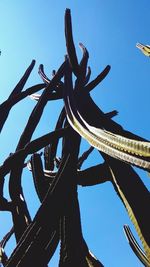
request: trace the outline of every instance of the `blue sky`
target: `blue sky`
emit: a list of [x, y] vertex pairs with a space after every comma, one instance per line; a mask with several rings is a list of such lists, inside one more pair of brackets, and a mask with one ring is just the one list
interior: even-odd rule
[[[150, 44], [150, 35], [149, 18], [150, 2], [146, 0], [141, 1], [131, 0], [122, 1], [116, 0], [71, 1], [31, 0], [22, 1], [16, 0], [0, 0], [0, 48], [2, 52], [0, 58], [0, 85], [1, 91], [0, 102], [4, 101], [20, 78], [26, 68], [30, 63], [32, 59], [36, 59], [36, 65], [25, 88], [41, 81], [37, 73], [39, 64], [44, 63], [46, 74], [49, 75], [53, 69], [57, 69], [63, 61], [66, 52], [64, 34], [64, 13], [66, 8], [70, 8], [72, 13], [74, 40], [80, 59], [81, 53], [77, 43], [81, 42], [88, 48], [90, 56], [89, 63], [92, 70], [92, 79], [109, 63], [112, 69], [105, 80], [92, 93], [92, 97], [105, 113], [117, 108], [119, 115], [114, 119], [125, 128], [148, 139], [150, 135], [148, 110], [149, 110], [150, 59], [144, 56], [135, 46], [137, 41], [146, 44]], [[138, 267], [142, 265], [130, 249], [123, 232], [123, 225], [128, 223], [133, 231], [135, 231], [122, 204], [111, 184], [108, 183], [89, 188], [79, 188], [79, 197], [84, 237], [88, 244], [90, 249], [103, 263], [105, 267]], [[1, 153], [0, 157], [1, 163], [9, 153], [14, 151], [19, 137], [35, 104], [34, 102], [27, 98], [13, 108], [1, 135], [0, 149]], [[62, 100], [48, 104], [42, 119], [37, 128], [33, 138], [49, 132], [54, 126], [62, 104]], [[39, 204], [33, 189], [31, 174], [24, 170], [23, 181], [25, 189], [25, 195], [33, 217]], [[0, 237], [9, 230], [11, 223], [10, 214], [0, 213], [1, 226]], [[85, 168], [103, 161], [95, 150], [84, 165]], [[136, 169], [147, 187], [149, 188], [150, 182], [147, 173]], [[56, 267], [58, 260], [58, 250], [49, 266]], [[8, 253], [12, 252], [13, 238], [11, 244], [7, 246]], [[89, 146], [84, 140], [82, 150]]]

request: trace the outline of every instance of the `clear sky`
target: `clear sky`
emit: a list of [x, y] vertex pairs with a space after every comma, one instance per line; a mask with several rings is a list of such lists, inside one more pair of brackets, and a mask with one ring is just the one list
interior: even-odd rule
[[[80, 58], [81, 54], [77, 44], [81, 42], [88, 48], [90, 56], [89, 64], [92, 70], [92, 79], [108, 64], [111, 64], [111, 71], [105, 80], [92, 93], [92, 97], [105, 113], [117, 108], [119, 115], [114, 119], [121, 124], [124, 128], [148, 139], [150, 135], [149, 122], [149, 104], [150, 94], [149, 90], [150, 80], [150, 59], [142, 54], [135, 46], [137, 42], [150, 44], [150, 30], [149, 23], [150, 0], [141, 1], [131, 0], [122, 1], [118, 0], [69, 1], [65, 0], [23, 0], [0, 0], [0, 48], [2, 52], [0, 58], [0, 102], [4, 101], [20, 78], [32, 59], [36, 59], [36, 65], [25, 88], [41, 81], [37, 73], [39, 64], [44, 63], [46, 74], [49, 75], [53, 69], [57, 69], [63, 61], [66, 52], [64, 34], [64, 13], [66, 8], [71, 8], [75, 44]], [[143, 266], [130, 249], [123, 232], [123, 225], [128, 223], [134, 233], [134, 228], [131, 223], [124, 207], [110, 183], [106, 183], [94, 187], [86, 188], [79, 188], [79, 197], [83, 230], [84, 237], [91, 251], [101, 260], [105, 267], [138, 267]], [[17, 104], [12, 110], [1, 135], [0, 156], [1, 163], [10, 152], [14, 152], [19, 137], [35, 104], [27, 97], [25, 100]], [[62, 105], [62, 101], [49, 103], [33, 137], [37, 137], [49, 132], [54, 126]], [[30, 211], [33, 217], [39, 205], [33, 187], [31, 174], [24, 170], [23, 181], [25, 189], [25, 196], [28, 202]], [[1, 225], [0, 238], [9, 230], [12, 223], [10, 215], [3, 212], [0, 216]], [[84, 165], [84, 168], [103, 162], [96, 150]], [[146, 172], [137, 170], [148, 189], [150, 185], [149, 177]], [[58, 251], [48, 266], [56, 267], [58, 263]], [[7, 247], [8, 254], [12, 251], [13, 240]], [[88, 148], [87, 143], [83, 142], [82, 149]]]

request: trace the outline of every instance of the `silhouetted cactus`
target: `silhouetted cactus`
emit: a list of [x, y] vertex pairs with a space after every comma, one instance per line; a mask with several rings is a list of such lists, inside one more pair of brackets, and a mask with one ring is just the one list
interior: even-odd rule
[[[0, 210], [12, 212], [13, 227], [0, 243], [0, 260], [4, 267], [24, 267], [31, 266], [46, 267], [54, 253], [59, 241], [61, 245], [59, 267], [91, 267], [105, 266], [96, 259], [90, 251], [83, 237], [77, 191], [77, 185], [88, 186], [102, 183], [107, 181], [111, 181], [118, 195], [124, 204], [142, 242], [144, 250], [143, 252], [136, 242], [129, 228], [125, 225], [125, 230], [130, 244], [133, 250], [145, 266], [150, 266], [150, 243], [149, 232], [150, 218], [146, 215], [150, 203], [149, 192], [133, 169], [129, 164], [148, 170], [150, 169], [150, 143], [138, 136], [125, 130], [111, 118], [117, 114], [116, 109], [106, 114], [94, 103], [89, 93], [106, 77], [110, 70], [109, 64], [92, 82], [90, 78], [91, 70], [88, 66], [89, 53], [84, 45], [80, 43], [83, 55], [79, 63], [77, 57], [73, 39], [70, 10], [67, 9], [65, 15], [65, 30], [67, 53], [65, 60], [57, 71], [52, 71], [52, 77], [48, 78], [44, 71], [43, 64], [39, 68], [39, 73], [44, 83], [38, 84], [22, 91], [25, 84], [35, 64], [34, 59], [29, 67], [6, 101], [0, 105], [0, 129], [1, 131], [12, 107], [19, 101], [29, 95], [37, 101], [17, 145], [15, 152], [8, 156], [0, 167]], [[47, 102], [63, 98], [64, 106], [60, 114], [54, 131], [31, 141], [32, 136], [42, 116]], [[41, 203], [40, 207], [32, 221], [28, 209], [28, 205], [24, 197], [22, 185], [22, 171], [26, 166], [32, 173], [36, 192]], [[82, 164], [93, 150], [95, 146], [104, 159], [104, 163], [89, 168], [81, 171]], [[16, 246], [9, 259], [5, 252], [5, 244], [14, 232], [16, 240]], [[9, 173], [9, 191], [11, 202], [4, 198], [4, 178]], [[91, 145], [89, 149], [79, 156], [81, 137], [85, 138]], [[57, 159], [57, 148], [60, 137], [62, 140], [61, 157]], [[41, 95], [36, 93], [39, 89], [44, 89]], [[25, 158], [31, 154], [31, 158], [27, 163]], [[74, 86], [72, 80], [72, 75], [76, 76]], [[42, 148], [44, 153], [38, 153]]]

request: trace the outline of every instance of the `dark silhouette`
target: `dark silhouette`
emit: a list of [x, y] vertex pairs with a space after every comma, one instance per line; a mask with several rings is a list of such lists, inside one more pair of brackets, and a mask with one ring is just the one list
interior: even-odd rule
[[[150, 202], [149, 192], [141, 180], [132, 167], [119, 159], [115, 159], [107, 155], [107, 151], [103, 152], [99, 151], [104, 159], [103, 163], [88, 168], [84, 170], [81, 169], [83, 163], [94, 149], [92, 146], [81, 155], [79, 155], [81, 138], [84, 133], [91, 134], [88, 125], [101, 129], [132, 139], [140, 141], [146, 141], [145, 139], [123, 129], [123, 127], [111, 119], [119, 113], [115, 110], [111, 111], [105, 114], [94, 102], [89, 93], [106, 77], [110, 70], [109, 64], [93, 81], [90, 81], [91, 70], [88, 66], [89, 53], [82, 43], [79, 44], [83, 54], [81, 61], [79, 63], [77, 57], [73, 39], [70, 10], [67, 9], [65, 15], [65, 31], [67, 54], [65, 60], [57, 71], [53, 70], [51, 78], [47, 77], [44, 71], [44, 66], [41, 64], [39, 68], [39, 74], [44, 83], [39, 84], [22, 91], [35, 64], [34, 59], [21, 79], [5, 102], [0, 105], [1, 116], [0, 119], [0, 131], [2, 130], [11, 109], [18, 102], [30, 94], [37, 102], [30, 116], [16, 147], [15, 152], [10, 154], [4, 161], [0, 168], [0, 210], [12, 213], [13, 226], [9, 233], [5, 235], [3, 239], [0, 243], [0, 260], [3, 266], [12, 267], [16, 266], [21, 267], [34, 266], [43, 267], [47, 267], [60, 241], [60, 257], [58, 266], [63, 267], [70, 267], [74, 266], [83, 267], [102, 267], [104, 266], [90, 251], [83, 236], [80, 215], [80, 210], [77, 191], [78, 185], [85, 186], [92, 186], [108, 181], [112, 183], [116, 192], [127, 210], [130, 218], [134, 225], [142, 242], [144, 251], [141, 252], [139, 247], [132, 235], [129, 228], [125, 225], [125, 230], [132, 248], [135, 253], [138, 257], [146, 266], [150, 266], [150, 241], [149, 232], [150, 218], [146, 215]], [[36, 139], [31, 141], [32, 137], [41, 118], [47, 102], [62, 98], [64, 101], [64, 106], [56, 123], [55, 130]], [[32, 220], [28, 210], [28, 204], [25, 199], [23, 190], [22, 179], [22, 171], [27, 166], [32, 173], [35, 189], [41, 204], [35, 216]], [[16, 245], [10, 257], [7, 257], [5, 246], [10, 237], [14, 233], [16, 241]], [[4, 196], [4, 190], [5, 176], [9, 173], [9, 192], [11, 200], [9, 202]], [[57, 158], [57, 150], [60, 139], [62, 137], [61, 150], [61, 157]], [[35, 94], [39, 89], [44, 89], [41, 95]], [[74, 88], [73, 89], [72, 76], [76, 76]], [[31, 154], [31, 159], [26, 162], [26, 157]], [[116, 152], [120, 149], [116, 147]], [[38, 152], [43, 149], [42, 153]]]

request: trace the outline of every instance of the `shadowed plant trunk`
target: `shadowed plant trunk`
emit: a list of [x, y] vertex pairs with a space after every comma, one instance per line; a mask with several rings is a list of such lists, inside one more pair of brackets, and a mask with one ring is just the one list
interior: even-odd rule
[[[58, 263], [58, 267], [100, 267], [104, 266], [91, 252], [83, 236], [80, 209], [80, 203], [78, 197], [78, 185], [85, 186], [94, 186], [108, 181], [112, 183], [129, 216], [141, 241], [143, 248], [139, 246], [128, 225], [124, 226], [126, 236], [133, 251], [139, 259], [145, 266], [150, 267], [150, 238], [149, 234], [150, 222], [147, 212], [150, 202], [149, 191], [136, 173], [132, 165], [147, 171], [150, 171], [150, 143], [143, 138], [126, 130], [112, 119], [119, 113], [115, 110], [105, 113], [98, 107], [91, 97], [90, 92], [105, 79], [111, 69], [108, 64], [100, 74], [90, 82], [91, 70], [88, 64], [89, 54], [87, 49], [81, 42], [79, 45], [82, 52], [82, 59], [78, 60], [73, 38], [71, 15], [70, 10], [66, 8], [65, 17], [65, 27], [66, 53], [65, 60], [57, 70], [53, 70], [51, 77], [47, 76], [44, 71], [44, 67], [41, 63], [38, 72], [43, 82], [32, 86], [22, 91], [35, 65], [35, 60], [33, 60], [18, 83], [9, 96], [0, 106], [0, 132], [8, 117], [12, 107], [27, 96], [36, 101], [35, 106], [31, 113], [22, 133], [16, 145], [16, 149], [0, 164], [0, 212], [9, 212], [12, 216], [12, 229], [6, 233], [0, 243], [0, 264], [7, 267], [47, 267], [60, 241], [60, 257]], [[54, 130], [32, 140], [33, 136], [42, 117], [46, 106], [49, 101], [53, 101], [63, 99], [64, 104], [59, 116]], [[29, 203], [25, 199], [25, 189], [22, 181], [25, 167], [29, 170], [28, 180], [29, 188], [33, 178], [35, 191], [41, 204], [32, 220], [28, 207]], [[105, 161], [83, 170], [82, 166], [94, 149], [97, 149]], [[14, 233], [16, 245], [8, 258], [6, 244]], [[82, 138], [88, 142], [90, 147], [80, 155], [81, 143]], [[6, 174], [9, 178], [8, 189], [10, 200], [6, 199], [4, 190]], [[60, 145], [61, 156], [58, 157], [58, 145]], [[54, 115], [50, 113], [48, 117], [48, 122]], [[43, 88], [42, 94], [36, 93]], [[99, 248], [100, 254], [104, 244]], [[102, 213], [101, 218], [105, 219]]]

